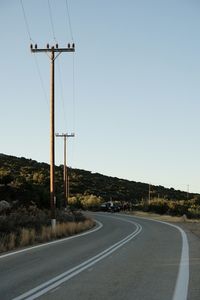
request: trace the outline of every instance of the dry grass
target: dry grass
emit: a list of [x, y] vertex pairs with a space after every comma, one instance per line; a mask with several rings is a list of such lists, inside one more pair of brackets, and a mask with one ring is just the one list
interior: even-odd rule
[[16, 237], [14, 233], [10, 233], [12, 234], [9, 234], [8, 249], [9, 250], [11, 250], [15, 248], [16, 241]]
[[39, 242], [43, 242], [50, 241], [52, 238], [52, 231], [51, 227], [43, 226], [41, 232], [41, 233], [38, 237]]
[[19, 238], [13, 233], [8, 234], [1, 237], [0, 240], [0, 252], [4, 252], [7, 251], [12, 250], [19, 247], [23, 247], [34, 244], [38, 243], [47, 242], [52, 240], [66, 237], [82, 232], [91, 228], [95, 225], [95, 223], [92, 219], [88, 219], [82, 222], [77, 222], [57, 223], [56, 227], [53, 231], [51, 226], [43, 226], [40, 232], [36, 234], [36, 232], [34, 229], [30, 229], [22, 228], [20, 234]]
[[20, 243], [20, 244], [22, 247], [28, 245], [29, 237], [29, 230], [24, 228], [21, 230]]
[[179, 216], [161, 215], [154, 213], [139, 211], [135, 211], [130, 213], [131, 214], [140, 217], [144, 217], [157, 220], [169, 222], [176, 223], [184, 223], [182, 222], [189, 223], [200, 223], [200, 220], [194, 219], [188, 219], [185, 215], [180, 217]]
[[16, 235], [13, 233], [11, 233], [7, 235], [6, 234], [1, 237], [0, 240], [0, 252], [3, 252], [9, 250], [13, 250], [15, 248], [16, 244]]
[[6, 246], [4, 245], [8, 243], [7, 242], [5, 236], [2, 236], [0, 239], [0, 252], [3, 252], [7, 250]]
[[90, 221], [87, 220], [87, 221], [77, 223], [75, 222], [63, 223], [59, 223], [57, 224], [55, 229], [53, 231], [51, 227], [47, 227], [43, 226], [42, 228], [41, 235], [39, 235], [39, 238], [40, 242], [49, 241], [53, 239], [61, 238], [73, 235], [79, 233], [90, 228], [95, 224]]
[[22, 247], [33, 244], [36, 238], [35, 230], [33, 229], [29, 229], [31, 230], [23, 228], [21, 231], [20, 239], [19, 242], [19, 246]]

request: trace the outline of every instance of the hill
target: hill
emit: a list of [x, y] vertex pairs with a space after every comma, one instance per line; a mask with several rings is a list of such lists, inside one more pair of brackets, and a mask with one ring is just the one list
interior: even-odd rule
[[[21, 157], [21, 158], [4, 154], [0, 154], [0, 201], [4, 200], [18, 204], [29, 205], [33, 202], [39, 207], [49, 207], [49, 165], [45, 163], [40, 163], [34, 160]], [[103, 201], [116, 200], [122, 202], [128, 202], [135, 204], [147, 199], [149, 194], [149, 185], [145, 183], [131, 181], [114, 177], [105, 176], [101, 174], [83, 170], [69, 168], [70, 196], [83, 195], [92, 195], [99, 196], [105, 200]], [[187, 193], [183, 191], [166, 188], [162, 186], [151, 186], [151, 198], [155, 197], [173, 200], [187, 200]], [[55, 166], [55, 183], [57, 202], [58, 207], [62, 205], [63, 201], [63, 166]], [[189, 195], [189, 199], [195, 198], [196, 194], [190, 193]]]

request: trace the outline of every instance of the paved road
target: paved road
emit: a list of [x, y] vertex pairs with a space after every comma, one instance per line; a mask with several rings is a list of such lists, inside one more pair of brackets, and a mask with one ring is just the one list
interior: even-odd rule
[[[188, 258], [187, 239], [184, 232], [174, 227], [165, 224], [137, 218], [129, 217], [118, 214], [95, 213], [91, 215], [103, 225], [98, 224], [99, 229], [83, 235], [57, 243], [50, 244], [14, 254], [9, 256], [0, 256], [0, 299], [4, 300], [11, 299], [65, 299], [76, 300], [81, 299], [85, 300], [112, 299], [119, 300], [123, 299], [146, 300], [195, 300], [200, 299], [200, 289], [196, 286], [197, 278], [190, 280], [189, 289], [187, 293], [188, 279]], [[192, 274], [198, 274], [198, 270], [192, 268]]]

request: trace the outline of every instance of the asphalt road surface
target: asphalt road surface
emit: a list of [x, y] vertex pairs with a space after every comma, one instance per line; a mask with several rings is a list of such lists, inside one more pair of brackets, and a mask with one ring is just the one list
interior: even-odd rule
[[96, 228], [81, 235], [40, 246], [30, 248], [0, 256], [0, 300], [13, 299], [17, 300], [28, 299], [43, 299], [96, 300], [100, 299], [107, 300], [113, 299], [118, 300], [195, 300], [200, 299], [200, 278], [199, 241], [185, 232], [177, 226], [119, 214], [99, 213], [89, 213], [98, 221]]

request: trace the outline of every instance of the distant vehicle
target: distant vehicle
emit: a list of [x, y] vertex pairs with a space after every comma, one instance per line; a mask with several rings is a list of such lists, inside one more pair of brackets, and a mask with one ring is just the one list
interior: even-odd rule
[[118, 212], [120, 211], [120, 207], [115, 203], [114, 203], [111, 201], [103, 203], [102, 203], [100, 207], [101, 212], [102, 211], [109, 212]]

